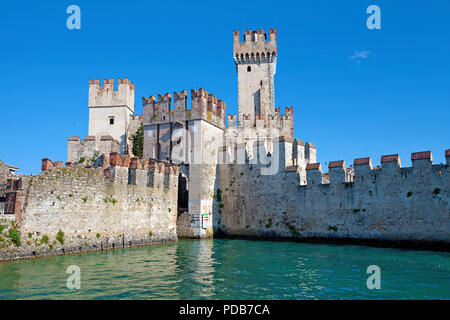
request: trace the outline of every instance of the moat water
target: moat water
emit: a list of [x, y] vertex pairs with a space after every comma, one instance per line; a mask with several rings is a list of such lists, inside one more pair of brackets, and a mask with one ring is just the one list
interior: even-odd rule
[[[450, 253], [378, 248], [344, 245], [306, 244], [287, 242], [253, 241], [216, 239], [212, 240], [184, 240], [174, 243], [130, 249], [12, 262], [0, 263], [0, 299], [450, 299]], [[368, 290], [366, 282], [369, 276], [366, 272], [369, 265], [378, 265], [381, 271], [381, 289]], [[68, 276], [66, 269], [72, 265], [78, 265], [81, 271], [81, 289], [69, 290], [66, 285]]]

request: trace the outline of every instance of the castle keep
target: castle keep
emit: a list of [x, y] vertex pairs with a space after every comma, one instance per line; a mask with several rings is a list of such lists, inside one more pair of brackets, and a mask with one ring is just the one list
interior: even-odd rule
[[[373, 167], [371, 158], [357, 158], [348, 169], [344, 161], [329, 161], [327, 174], [317, 160], [317, 149], [312, 143], [293, 138], [293, 107], [284, 107], [284, 114], [275, 103], [274, 80], [277, 58], [276, 29], [270, 29], [268, 35], [264, 30], [246, 31], [242, 40], [240, 31], [233, 32], [233, 56], [238, 76], [238, 115], [227, 115], [225, 102], [203, 88], [142, 97], [143, 115], [134, 115], [134, 85], [127, 78], [118, 80], [118, 89], [114, 91], [114, 80], [89, 80], [89, 134], [82, 140], [77, 136], [68, 138], [67, 163], [42, 159], [42, 173], [36, 177], [8, 182], [7, 213], [14, 214], [22, 236], [27, 245], [21, 254], [92, 250], [146, 244], [158, 241], [171, 241], [181, 237], [206, 238], [218, 235], [315, 239], [347, 239], [437, 243], [448, 245], [450, 241], [450, 150], [445, 151], [446, 164], [435, 165], [430, 150], [411, 154], [412, 168], [402, 168], [398, 154], [381, 157], [381, 166]], [[43, 234], [54, 237], [59, 231], [66, 234], [67, 242], [37, 250], [33, 241]], [[144, 131], [143, 157], [139, 159], [132, 154], [131, 137], [142, 124]], [[7, 259], [18, 255], [14, 252], [0, 255], [0, 259]], [[24, 234], [32, 235], [28, 241]]]
[[131, 143], [130, 138], [136, 131], [142, 123], [141, 117], [134, 116], [135, 98], [135, 87], [127, 78], [123, 79], [118, 78], [118, 89], [114, 91], [114, 79], [104, 79], [102, 87], [99, 80], [89, 80], [89, 129], [88, 134], [83, 141], [77, 136], [70, 137], [68, 140], [67, 157], [67, 162], [78, 162], [82, 159], [87, 160], [98, 157], [103, 154], [109, 154], [109, 152], [119, 152], [122, 154], [129, 154], [131, 147]]

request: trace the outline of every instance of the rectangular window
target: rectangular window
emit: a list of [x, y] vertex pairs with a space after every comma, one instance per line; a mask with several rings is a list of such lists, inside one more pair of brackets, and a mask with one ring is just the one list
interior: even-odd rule
[[114, 118], [115, 117], [111, 116], [109, 118], [109, 123], [110, 125], [114, 125]]

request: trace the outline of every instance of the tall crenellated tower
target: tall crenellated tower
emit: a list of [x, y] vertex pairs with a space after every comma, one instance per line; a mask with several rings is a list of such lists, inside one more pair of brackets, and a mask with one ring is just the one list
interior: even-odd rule
[[126, 78], [122, 79], [119, 78], [117, 91], [114, 90], [114, 79], [104, 79], [103, 88], [98, 79], [89, 81], [89, 136], [95, 136], [98, 140], [103, 136], [110, 136], [120, 142], [120, 151], [123, 155], [128, 152], [127, 137], [127, 132], [130, 122], [133, 117], [135, 104], [134, 103], [135, 88], [133, 83]]
[[269, 29], [270, 39], [267, 36], [263, 29], [254, 31], [245, 29], [244, 42], [241, 42], [240, 35], [240, 31], [233, 31], [233, 49], [234, 59], [238, 75], [238, 98], [239, 122], [243, 121], [244, 115], [250, 119], [255, 119], [255, 116], [265, 115], [265, 119], [267, 122], [268, 116], [275, 113], [274, 77], [276, 70], [277, 47], [276, 40], [276, 29]]

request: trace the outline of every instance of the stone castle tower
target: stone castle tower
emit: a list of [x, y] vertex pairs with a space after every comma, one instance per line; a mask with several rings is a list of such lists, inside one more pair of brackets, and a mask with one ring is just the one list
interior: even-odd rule
[[98, 80], [90, 80], [89, 85], [89, 128], [88, 135], [97, 137], [98, 140], [101, 136], [111, 136], [120, 143], [120, 152], [124, 154], [127, 149], [127, 139], [126, 134], [130, 120], [134, 114], [135, 100], [135, 87], [127, 78], [119, 79], [118, 90], [114, 92], [114, 79], [105, 79], [103, 87], [101, 87]]
[[114, 79], [104, 79], [102, 87], [99, 79], [89, 80], [89, 98], [88, 102], [89, 110], [89, 124], [88, 135], [82, 140], [77, 136], [73, 136], [68, 139], [67, 162], [75, 163], [81, 161], [85, 164], [93, 164], [92, 160], [103, 154], [104, 155], [114, 152], [118, 152], [123, 155], [127, 154], [131, 155], [132, 145], [130, 138], [142, 124], [142, 116], [134, 116], [135, 98], [135, 87], [133, 83], [126, 78], [122, 79], [118, 78], [118, 89], [114, 91]]
[[269, 153], [273, 152], [272, 140], [283, 136], [287, 141], [293, 142], [293, 107], [285, 108], [285, 114], [280, 114], [280, 108], [275, 108], [274, 76], [276, 71], [277, 53], [277, 29], [269, 29], [269, 34], [265, 33], [264, 29], [252, 30], [245, 30], [243, 40], [240, 31], [233, 31], [233, 55], [238, 76], [238, 115], [228, 115], [228, 126], [225, 132], [226, 146], [228, 150], [236, 149], [236, 145], [245, 145], [246, 151], [249, 158], [253, 158], [254, 142], [258, 140], [265, 140], [265, 146]]
[[276, 29], [270, 29], [270, 40], [263, 29], [254, 31], [250, 30], [245, 30], [244, 42], [241, 42], [241, 38], [240, 31], [233, 31], [233, 49], [234, 59], [238, 76], [238, 99], [239, 121], [243, 121], [243, 115], [249, 116], [254, 120], [256, 115], [266, 115], [265, 120], [269, 120], [267, 115], [275, 113], [274, 77], [276, 70], [277, 44], [276, 43]]

